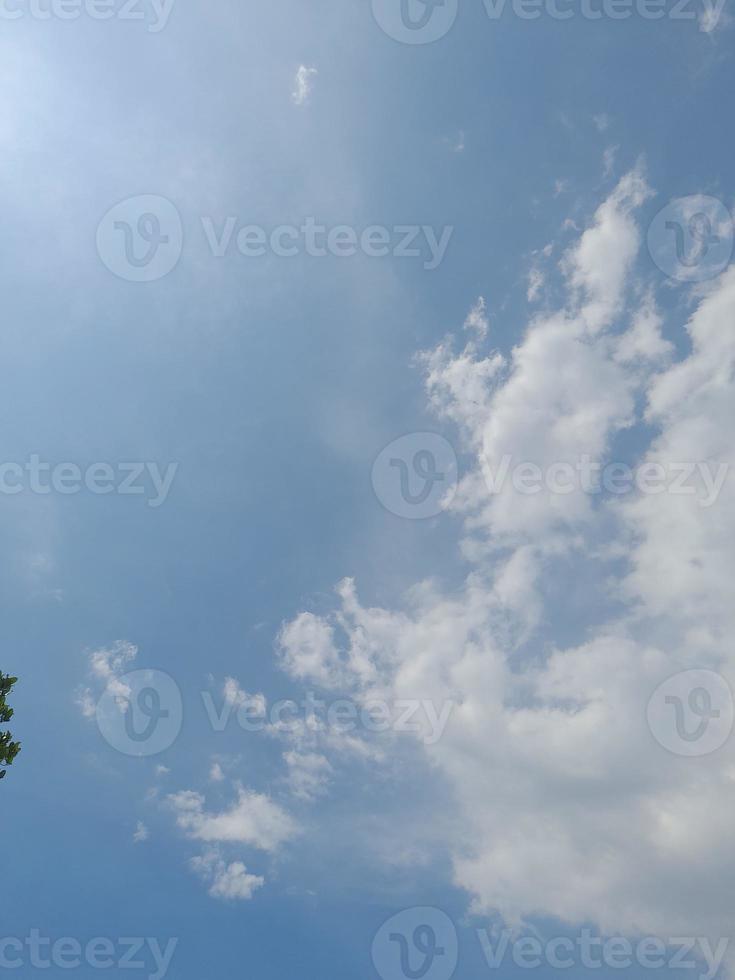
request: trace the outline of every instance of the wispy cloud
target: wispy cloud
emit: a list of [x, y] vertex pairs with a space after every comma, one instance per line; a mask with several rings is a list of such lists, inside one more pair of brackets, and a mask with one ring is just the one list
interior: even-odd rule
[[318, 72], [317, 68], [300, 65], [296, 73], [294, 81], [294, 87], [292, 91], [292, 100], [296, 106], [303, 106], [309, 101]]

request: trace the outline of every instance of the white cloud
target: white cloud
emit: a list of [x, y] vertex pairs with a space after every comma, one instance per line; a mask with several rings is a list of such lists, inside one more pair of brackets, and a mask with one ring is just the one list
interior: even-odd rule
[[96, 702], [93, 696], [93, 692], [88, 688], [81, 688], [76, 692], [75, 702], [84, 717], [88, 719], [94, 718], [96, 714]]
[[284, 843], [294, 837], [297, 831], [294, 821], [280, 806], [268, 797], [239, 787], [237, 800], [230, 808], [220, 812], [205, 811], [205, 798], [199, 793], [192, 791], [183, 791], [169, 796], [168, 801], [175, 813], [177, 825], [191, 838], [210, 843], [235, 843], [246, 844], [264, 851], [274, 852]]
[[432, 350], [419, 355], [419, 363], [424, 367], [427, 394], [433, 411], [439, 416], [449, 419], [459, 425], [468, 435], [477, 432], [479, 425], [487, 410], [488, 398], [492, 383], [499, 375], [505, 364], [504, 358], [496, 351], [484, 358], [477, 358], [478, 346], [488, 337], [489, 323], [485, 298], [480, 296], [464, 322], [464, 330], [471, 335], [461, 354], [453, 354], [453, 342], [450, 337]]
[[[119, 700], [120, 710], [124, 710], [131, 694], [130, 688], [121, 679], [138, 655], [138, 647], [127, 641], [116, 641], [111, 647], [96, 649], [88, 654], [90, 674], [103, 690], [108, 690]], [[95, 718], [97, 701], [91, 688], [86, 687], [77, 690], [76, 703], [85, 718]]]
[[292, 100], [296, 106], [304, 106], [309, 100], [318, 71], [316, 68], [300, 65], [296, 73], [294, 81], [294, 88], [292, 92]]
[[536, 301], [545, 283], [545, 277], [542, 271], [537, 267], [531, 269], [528, 275], [528, 280], [527, 299], [530, 303]]
[[[463, 587], [447, 595], [430, 582], [417, 584], [394, 610], [366, 607], [349, 580], [339, 586], [335, 611], [327, 615], [299, 614], [281, 633], [283, 663], [294, 678], [359, 697], [452, 698], [457, 705], [442, 740], [425, 749], [427, 762], [441, 780], [443, 808], [456, 818], [443, 843], [453, 862], [455, 883], [470, 893], [476, 912], [497, 913], [512, 923], [543, 915], [575, 924], [593, 921], [607, 933], [726, 936], [735, 910], [731, 891], [735, 854], [729, 815], [735, 802], [735, 767], [727, 750], [694, 760], [671, 755], [657, 743], [646, 726], [646, 702], [661, 681], [685, 666], [718, 669], [735, 689], [733, 578], [735, 574], [735, 485], [730, 471], [717, 506], [703, 507], [695, 496], [637, 494], [618, 503], [600, 501], [580, 492], [522, 497], [515, 490], [490, 495], [479, 455], [493, 469], [505, 453], [543, 466], [584, 455], [605, 463], [622, 429], [636, 430], [630, 458], [735, 464], [735, 270], [728, 271], [701, 297], [688, 325], [692, 351], [677, 359], [653, 295], [637, 288], [635, 264], [641, 239], [635, 213], [650, 193], [639, 168], [623, 178], [562, 263], [570, 294], [562, 308], [535, 318], [507, 359], [482, 350], [476, 338], [455, 355], [449, 339], [423, 357], [431, 406], [458, 425], [462, 443], [479, 458], [456, 498], [465, 522], [464, 555], [473, 565]], [[559, 637], [556, 606], [568, 597], [576, 614], [589, 596], [595, 600], [577, 642]]]
[[345, 675], [343, 666], [334, 650], [333, 629], [311, 613], [305, 612], [284, 627], [280, 634], [278, 644], [282, 654], [282, 666], [289, 675], [298, 680], [314, 677], [323, 688], [339, 687], [344, 681]]
[[237, 786], [237, 799], [230, 807], [218, 812], [205, 809], [205, 796], [190, 789], [167, 796], [167, 804], [174, 812], [177, 826], [191, 839], [204, 842], [207, 846], [204, 853], [191, 859], [190, 866], [208, 883], [210, 897], [228, 900], [248, 900], [264, 883], [264, 878], [250, 874], [241, 860], [227, 861], [223, 856], [223, 849], [250, 847], [273, 855], [299, 832], [295, 821], [270, 797]]
[[287, 781], [292, 795], [297, 799], [310, 801], [324, 794], [327, 788], [333, 772], [333, 767], [325, 756], [312, 752], [305, 752], [289, 751], [283, 754], [289, 770]]
[[486, 301], [484, 297], [480, 296], [465, 320], [464, 325], [464, 329], [473, 333], [477, 339], [481, 341], [486, 338], [489, 330], [489, 321]]
[[141, 821], [137, 821], [136, 829], [133, 835], [133, 843], [141, 843], [147, 841], [150, 835], [147, 826]]
[[249, 874], [245, 865], [241, 862], [235, 861], [228, 864], [222, 859], [217, 850], [213, 849], [200, 856], [191, 859], [190, 865], [209, 885], [209, 896], [227, 901], [244, 900], [250, 900], [256, 890], [263, 886], [265, 880], [261, 877]]
[[593, 225], [583, 233], [577, 244], [566, 253], [564, 265], [571, 286], [577, 293], [581, 307], [579, 311], [588, 328], [595, 331], [608, 327], [621, 311], [627, 276], [640, 244], [640, 235], [633, 213], [651, 194], [641, 169], [637, 168], [622, 178], [613, 193], [597, 210]]
[[237, 709], [246, 709], [254, 717], [262, 717], [266, 714], [267, 704], [266, 699], [262, 693], [250, 694], [242, 688], [237, 680], [228, 676], [223, 683], [223, 696], [226, 704]]
[[674, 354], [674, 345], [662, 335], [663, 317], [657, 308], [653, 297], [649, 293], [644, 304], [635, 314], [631, 327], [619, 337], [614, 355], [616, 360], [633, 365], [637, 360], [665, 364], [670, 355]]

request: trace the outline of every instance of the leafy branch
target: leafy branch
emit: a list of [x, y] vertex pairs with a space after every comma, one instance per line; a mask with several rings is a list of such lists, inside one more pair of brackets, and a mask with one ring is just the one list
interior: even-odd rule
[[[0, 732], [0, 780], [5, 777], [7, 767], [11, 765], [21, 749], [21, 744], [12, 740], [12, 733], [8, 731]], [[13, 716], [14, 712], [12, 708], [7, 705], [6, 699], [13, 686], [17, 682], [17, 678], [0, 673], [0, 723], [8, 723]]]

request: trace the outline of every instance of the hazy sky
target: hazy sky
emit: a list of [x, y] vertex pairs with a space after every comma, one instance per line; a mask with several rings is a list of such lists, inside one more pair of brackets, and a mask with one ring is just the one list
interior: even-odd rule
[[[24, 749], [0, 788], [4, 884], [0, 920], [0, 973], [31, 978], [57, 939], [71, 937], [66, 964], [57, 947], [45, 977], [118, 975], [126, 937], [141, 937], [134, 977], [416, 980], [529, 975], [516, 945], [496, 969], [487, 960], [504, 928], [541, 937], [538, 978], [585, 973], [583, 929], [632, 944], [626, 975], [647, 976], [635, 944], [641, 936], [707, 938], [694, 949], [704, 978], [733, 922], [732, 638], [735, 277], [732, 267], [734, 33], [729, 5], [661, 0], [444, 0], [210, 0], [0, 0], [0, 252], [4, 305], [0, 341], [1, 670], [19, 675], [12, 728]], [[560, 967], [545, 943], [568, 936], [574, 962]], [[595, 975], [620, 975], [609, 954]], [[667, 951], [658, 972], [677, 972]]]

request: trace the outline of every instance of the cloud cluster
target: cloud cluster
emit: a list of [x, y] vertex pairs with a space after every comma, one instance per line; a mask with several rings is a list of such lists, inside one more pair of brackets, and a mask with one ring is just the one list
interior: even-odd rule
[[222, 859], [217, 850], [208, 850], [203, 855], [193, 858], [190, 863], [192, 869], [200, 875], [209, 885], [208, 893], [211, 897], [228, 901], [245, 900], [250, 900], [256, 890], [263, 886], [265, 880], [261, 877], [249, 874], [245, 865], [239, 861], [235, 861], [228, 864]]
[[[120, 640], [107, 647], [92, 651], [88, 654], [89, 672], [98, 687], [110, 691], [113, 696], [120, 699], [121, 711], [131, 694], [130, 689], [121, 678], [126, 674], [138, 655], [138, 647], [126, 640]], [[96, 717], [97, 703], [92, 689], [87, 686], [77, 691], [76, 703], [86, 718], [90, 719]]]
[[174, 814], [177, 826], [188, 838], [206, 843], [204, 852], [190, 860], [190, 867], [207, 883], [209, 895], [214, 898], [231, 901], [251, 899], [255, 891], [264, 885], [265, 878], [248, 873], [245, 863], [239, 860], [229, 861], [224, 857], [224, 849], [238, 846], [273, 854], [286, 842], [296, 836], [298, 828], [290, 816], [270, 797], [250, 791], [238, 784], [236, 800], [232, 805], [221, 811], [207, 810], [203, 794], [188, 790], [169, 795], [166, 802]]
[[240, 843], [268, 852], [275, 851], [280, 844], [294, 836], [296, 828], [289, 816], [267, 796], [248, 791], [240, 786], [235, 803], [230, 808], [220, 812], [210, 812], [205, 809], [205, 799], [200, 793], [185, 791], [170, 795], [168, 800], [176, 815], [177, 824], [190, 838], [210, 843]]
[[488, 494], [493, 467], [506, 454], [544, 466], [588, 456], [603, 465], [624, 434], [630, 461], [708, 460], [715, 464], [735, 464], [735, 269], [698, 294], [687, 328], [692, 348], [677, 360], [652, 289], [641, 288], [635, 269], [642, 239], [636, 214], [651, 193], [640, 167], [625, 175], [563, 258], [559, 271], [566, 284], [566, 303], [534, 317], [509, 356], [490, 348], [484, 302], [470, 313], [470, 338], [457, 354], [450, 339], [422, 356], [430, 406], [453, 425], [473, 463], [451, 507], [463, 521], [462, 553], [471, 566], [462, 589], [447, 596], [432, 582], [418, 583], [394, 610], [363, 605], [351, 580], [341, 584], [333, 613], [317, 615], [305, 610], [284, 627], [279, 640], [281, 662], [292, 678], [325, 688], [396, 697], [452, 697], [457, 705], [443, 739], [424, 750], [432, 772], [452, 789], [457, 822], [445, 841], [457, 883], [472, 896], [473, 910], [517, 924], [542, 915], [577, 923], [593, 920], [607, 932], [727, 935], [734, 911], [730, 885], [735, 868], [735, 846], [728, 822], [735, 798], [735, 768], [725, 750], [695, 760], [676, 757], [656, 742], [646, 724], [646, 703], [661, 680], [686, 667], [707, 667], [735, 684], [733, 577], [735, 573], [733, 482], [729, 475], [717, 506], [703, 510], [690, 496], [637, 494], [623, 501], [591, 498], [581, 492], [522, 497], [510, 486]]
[[[728, 823], [735, 796], [735, 769], [725, 748], [698, 758], [677, 757], [658, 743], [647, 726], [646, 702], [666, 677], [691, 666], [715, 670], [735, 687], [733, 578], [735, 574], [735, 510], [732, 506], [735, 453], [735, 269], [689, 295], [688, 349], [679, 354], [669, 338], [678, 324], [660, 307], [654, 286], [641, 276], [639, 210], [652, 193], [639, 166], [624, 176], [563, 256], [555, 272], [564, 289], [564, 303], [533, 315], [512, 351], [496, 351], [485, 300], [476, 301], [460, 334], [419, 355], [430, 410], [454, 431], [467, 463], [451, 508], [462, 530], [459, 545], [468, 570], [462, 586], [446, 593], [435, 581], [420, 581], [390, 609], [366, 605], [351, 578], [339, 583], [333, 610], [324, 614], [305, 609], [284, 625], [277, 639], [277, 663], [291, 679], [308, 689], [365, 703], [371, 699], [453, 701], [455, 708], [442, 738], [428, 741], [418, 731], [415, 748], [442, 799], [442, 815], [430, 833], [452, 860], [454, 881], [471, 896], [472, 909], [515, 925], [547, 915], [574, 924], [593, 921], [609, 934], [726, 936], [734, 911], [730, 884], [735, 868], [735, 847]], [[261, 731], [283, 744], [284, 777], [275, 781], [279, 799], [235, 784], [232, 803], [214, 810], [201, 793], [186, 789], [166, 799], [180, 833], [204, 847], [191, 864], [216, 899], [249, 899], [265, 882], [241, 861], [244, 848], [271, 857], [308, 828], [292, 814], [323, 799], [339, 778], [340, 762], [359, 760], [366, 766], [400, 762], [402, 750], [392, 734], [338, 733], [308, 715], [287, 725], [267, 720]], [[631, 493], [622, 500], [583, 492], [519, 494], [510, 481], [492, 491], [499, 460], [531, 461], [545, 469], [585, 457], [603, 466], [614, 452], [632, 464], [700, 460], [730, 468], [718, 502], [706, 509], [689, 495]], [[89, 669], [99, 683], [117, 685], [137, 650], [123, 643], [92, 653]], [[266, 719], [265, 695], [250, 694], [231, 676], [221, 687], [226, 708]], [[395, 827], [397, 853], [411, 854], [413, 826], [408, 818]], [[214, 759], [209, 778], [222, 790], [227, 766]], [[93, 712], [89, 690], [79, 696], [83, 713]]]

